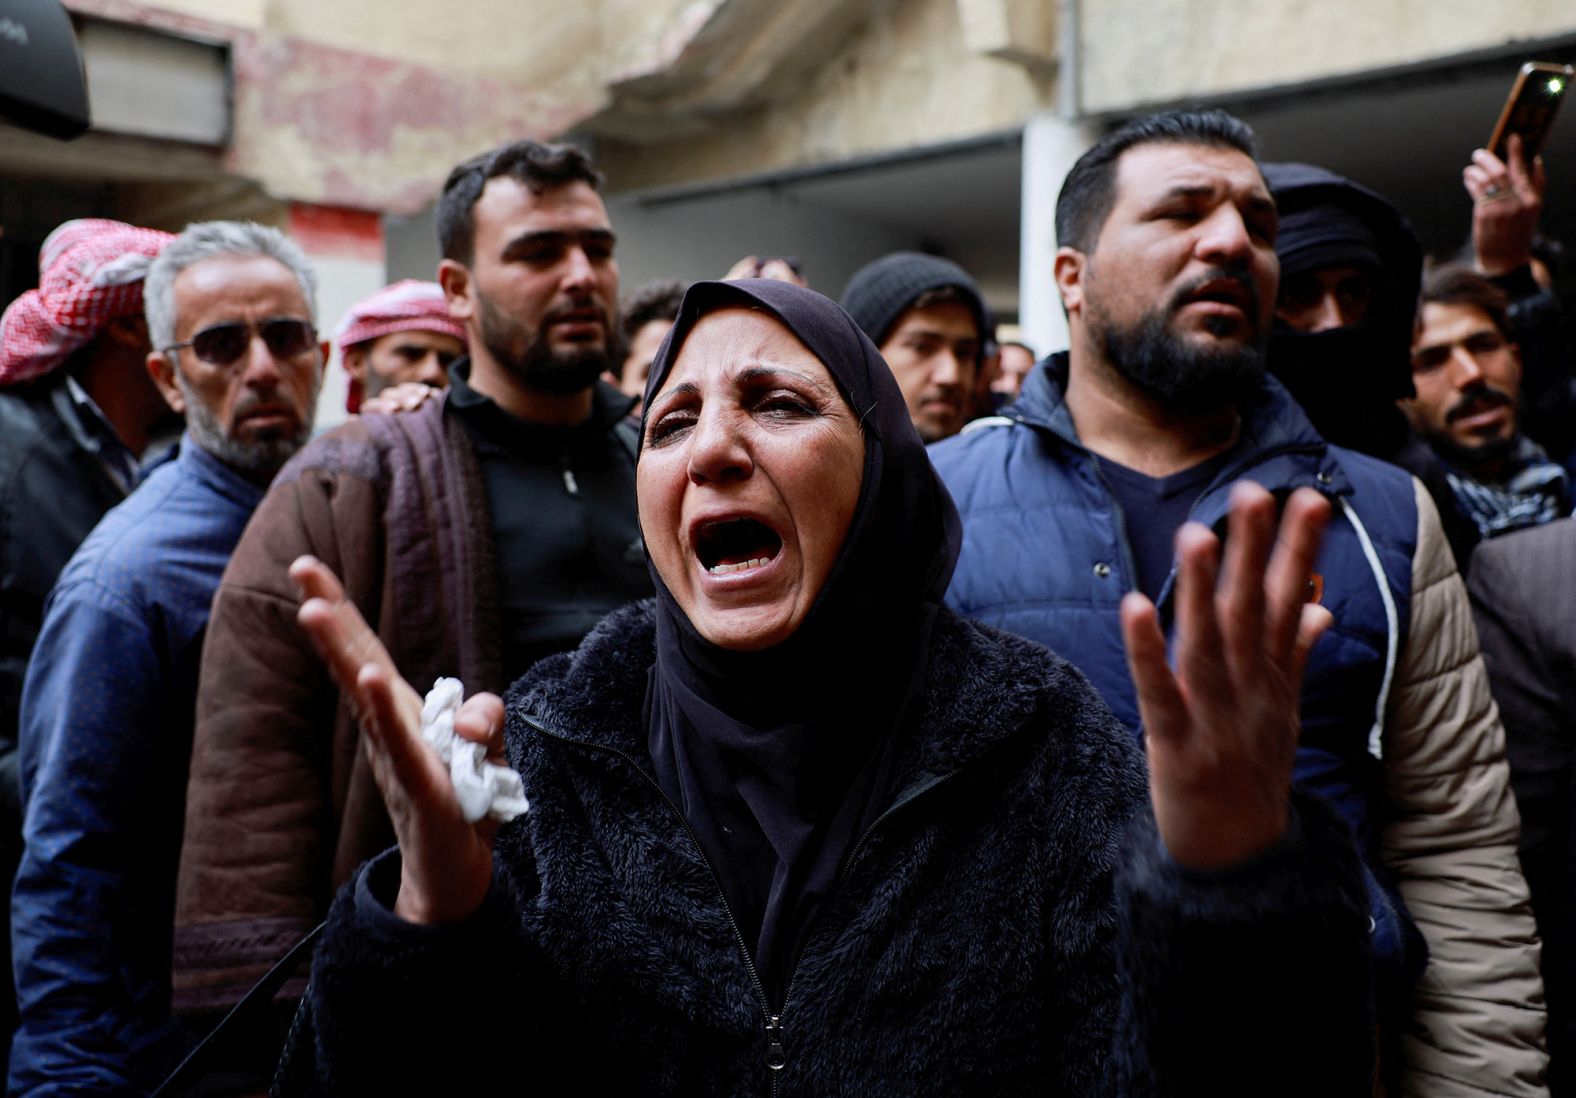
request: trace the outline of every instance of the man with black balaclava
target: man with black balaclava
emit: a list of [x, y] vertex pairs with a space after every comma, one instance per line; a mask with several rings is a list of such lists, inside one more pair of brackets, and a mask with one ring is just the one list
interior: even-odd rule
[[1396, 402], [1414, 396], [1411, 372], [1411, 346], [1422, 268], [1422, 252], [1405, 215], [1377, 193], [1321, 168], [1294, 162], [1262, 166], [1281, 216], [1276, 245], [1281, 271], [1268, 364], [1325, 439], [1405, 468], [1423, 482], [1436, 506], [1458, 568], [1464, 572], [1478, 535], [1475, 526], [1458, 509], [1441, 461], [1412, 431]]

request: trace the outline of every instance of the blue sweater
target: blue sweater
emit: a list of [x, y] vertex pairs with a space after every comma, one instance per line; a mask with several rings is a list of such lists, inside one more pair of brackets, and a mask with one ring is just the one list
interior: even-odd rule
[[52, 594], [24, 684], [20, 736], [25, 849], [13, 894], [13, 941], [21, 1026], [11, 1052], [8, 1091], [13, 1094], [141, 1094], [155, 1086], [182, 1051], [183, 1039], [169, 1019], [169, 976], [175, 876], [182, 826], [199, 657], [211, 600], [226, 563], [262, 492], [186, 437], [176, 459], [160, 467], [125, 501], [110, 511], [73, 556]]

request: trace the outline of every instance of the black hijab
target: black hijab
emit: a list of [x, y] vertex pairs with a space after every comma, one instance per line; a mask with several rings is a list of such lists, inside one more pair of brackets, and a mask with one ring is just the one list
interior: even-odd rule
[[835, 886], [842, 862], [861, 833], [882, 812], [898, 733], [917, 713], [927, 678], [930, 635], [957, 558], [962, 531], [953, 503], [936, 477], [895, 380], [876, 348], [833, 301], [811, 290], [772, 280], [697, 283], [686, 292], [674, 327], [653, 361], [644, 402], [649, 410], [696, 320], [717, 309], [743, 306], [786, 328], [824, 364], [861, 424], [865, 447], [860, 496], [839, 556], [799, 630], [785, 642], [760, 652], [725, 651], [701, 638], [652, 566], [657, 595], [657, 649], [645, 703], [649, 748], [659, 783], [682, 811], [713, 866], [773, 1003], [778, 1003], [815, 911]]

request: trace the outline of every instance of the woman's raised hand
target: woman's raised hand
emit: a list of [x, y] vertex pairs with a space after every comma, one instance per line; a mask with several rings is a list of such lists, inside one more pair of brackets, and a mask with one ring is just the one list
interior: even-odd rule
[[[418, 923], [450, 922], [466, 918], [479, 908], [491, 884], [493, 840], [499, 825], [485, 818], [472, 825], [464, 820], [446, 767], [421, 739], [421, 697], [397, 672], [389, 653], [345, 594], [333, 572], [313, 557], [303, 555], [293, 563], [289, 571], [303, 598], [297, 617], [357, 715], [368, 760], [394, 826], [402, 857], [401, 885], [394, 910], [401, 918]], [[489, 761], [503, 762], [503, 704], [495, 694], [479, 694], [466, 700], [454, 717], [455, 733], [488, 747]]]
[[1277, 531], [1275, 499], [1259, 485], [1243, 481], [1233, 486], [1224, 563], [1218, 538], [1199, 523], [1184, 524], [1177, 536], [1175, 671], [1168, 665], [1166, 646], [1153, 605], [1141, 594], [1128, 594], [1121, 605], [1123, 632], [1146, 735], [1153, 805], [1162, 840], [1174, 861], [1194, 868], [1217, 868], [1239, 863], [1267, 849], [1284, 834], [1288, 820], [1291, 769], [1300, 728], [1300, 685], [1310, 649], [1332, 620], [1328, 610], [1307, 601], [1313, 566], [1330, 512], [1330, 503], [1311, 489], [1300, 489], [1289, 498]]

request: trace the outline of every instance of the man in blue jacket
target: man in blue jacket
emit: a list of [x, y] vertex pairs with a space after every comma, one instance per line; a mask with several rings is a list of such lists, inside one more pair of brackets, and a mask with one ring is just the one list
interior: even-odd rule
[[1251, 130], [1222, 111], [1175, 111], [1135, 121], [1102, 140], [1074, 165], [1058, 198], [1055, 275], [1069, 323], [1070, 348], [1034, 370], [1009, 414], [932, 448], [932, 457], [964, 517], [965, 546], [947, 599], [955, 610], [1046, 644], [1078, 664], [1135, 734], [1142, 734], [1121, 641], [1120, 604], [1130, 591], [1147, 596], [1170, 621], [1174, 535], [1185, 520], [1222, 531], [1231, 483], [1252, 478], [1280, 496], [1306, 484], [1330, 496], [1336, 510], [1310, 593], [1332, 611], [1336, 625], [1313, 653], [1303, 689], [1298, 781], [1328, 797], [1347, 817], [1368, 859], [1376, 980], [1391, 1018], [1385, 1032], [1392, 1094], [1541, 1094], [1546, 1060], [1534, 930], [1514, 852], [1517, 823], [1503, 756], [1503, 736], [1488, 691], [1460, 581], [1429, 497], [1394, 466], [1327, 444], [1264, 366], [1278, 279], [1276, 207], [1257, 163]]
[[276, 230], [239, 222], [210, 222], [190, 227], [165, 248], [149, 269], [144, 291], [150, 344], [147, 366], [169, 406], [187, 418], [179, 451], [101, 521], [65, 567], [51, 595], [24, 682], [19, 733], [24, 849], [12, 899], [14, 959], [21, 1026], [10, 1053], [8, 1091], [11, 1095], [150, 1093], [185, 1046], [169, 1015], [174, 896], [201, 645], [214, 592], [237, 540], [273, 475], [308, 436], [324, 358], [314, 325], [315, 277], [299, 249]]

